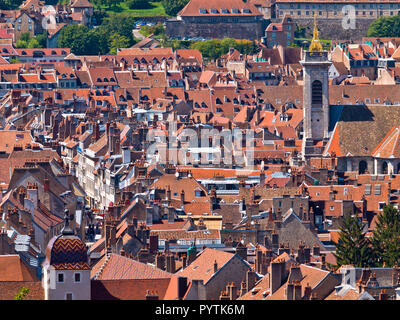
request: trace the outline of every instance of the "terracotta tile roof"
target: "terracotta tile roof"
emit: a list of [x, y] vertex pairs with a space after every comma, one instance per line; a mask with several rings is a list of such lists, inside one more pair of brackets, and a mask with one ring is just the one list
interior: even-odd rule
[[34, 142], [31, 136], [30, 131], [4, 130], [1, 130], [3, 131], [0, 131], [0, 149], [1, 151], [5, 151], [7, 153], [11, 153], [16, 145], [22, 146], [25, 150], [26, 146]]
[[195, 231], [177, 230], [152, 230], [150, 231], [150, 235], [158, 235], [159, 240], [180, 240], [187, 239], [185, 240], [196, 239], [219, 239], [221, 238], [220, 231], [218, 230], [212, 229], [214, 230], [199, 230]]
[[109, 257], [105, 256], [94, 265], [91, 271], [91, 278], [97, 280], [108, 280], [147, 279], [170, 279], [173, 275], [153, 266], [139, 262], [129, 258], [115, 254], [111, 254]]
[[[178, 16], [228, 16], [260, 16], [262, 15], [254, 5], [249, 3], [244, 2], [241, 0], [210, 0], [206, 3], [201, 0], [191, 0], [178, 14]], [[206, 13], [201, 13], [199, 9], [206, 9]], [[213, 13], [212, 9], [216, 9], [217, 13]], [[233, 9], [238, 9], [239, 11], [237, 14]], [[225, 12], [221, 9], [227, 9], [229, 12]], [[249, 11], [241, 11], [246, 8]]]
[[[175, 274], [178, 276], [183, 276], [188, 278], [191, 280], [202, 280], [205, 285], [214, 275], [214, 262], [217, 261], [218, 271], [222, 268], [234, 258], [235, 254], [230, 253], [209, 248], [206, 248], [199, 254], [193, 262], [182, 271]], [[240, 259], [237, 255], [236, 259]]]
[[400, 143], [399, 139], [400, 133], [400, 129], [397, 125], [389, 131], [385, 137], [378, 145], [372, 153], [371, 155], [374, 157], [385, 158], [399, 158], [400, 156]]
[[21, 281], [36, 281], [37, 278], [32, 271], [28, 269], [24, 262], [20, 259], [19, 255], [0, 255], [0, 282]]
[[146, 300], [146, 293], [148, 290], [157, 293], [161, 301], [167, 293], [171, 280], [170, 278], [164, 278], [162, 279], [127, 279], [105, 280], [91, 280], [91, 300]]
[[0, 281], [0, 300], [13, 300], [16, 295], [20, 292], [21, 288], [25, 288], [30, 289], [28, 293], [24, 298], [24, 300], [44, 300], [45, 296], [43, 287], [41, 281]]
[[[304, 290], [305, 286], [309, 285], [313, 291], [331, 272], [317, 268], [301, 264], [300, 266], [301, 278], [300, 283], [302, 286], [302, 292], [301, 296], [304, 297]], [[266, 300], [286, 300], [285, 295], [285, 283], [276, 291], [271, 295], [266, 298]], [[336, 285], [339, 284], [337, 280]]]
[[268, 272], [264, 277], [255, 284], [254, 288], [242, 296], [237, 299], [239, 300], [265, 300], [270, 291], [270, 276]]
[[[181, 200], [181, 191], [184, 190], [185, 194], [185, 202], [204, 202], [209, 201], [208, 191], [198, 182], [194, 178], [190, 177], [184, 177], [177, 179], [174, 174], [165, 174], [153, 183], [149, 188], [150, 189], [156, 188], [164, 190], [169, 187], [171, 191], [171, 199]], [[198, 188], [203, 191], [202, 195], [196, 198], [195, 189]]]

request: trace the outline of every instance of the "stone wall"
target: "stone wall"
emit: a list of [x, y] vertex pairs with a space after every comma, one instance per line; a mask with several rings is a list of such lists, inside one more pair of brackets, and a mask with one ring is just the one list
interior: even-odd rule
[[265, 25], [264, 21], [258, 21], [246, 23], [190, 23], [180, 20], [168, 20], [166, 23], [166, 34], [170, 37], [178, 37], [182, 38], [186, 37], [191, 38], [195, 37], [212, 38], [216, 38], [220, 39], [229, 38], [255, 40], [260, 40], [264, 35]]
[[[319, 32], [320, 39], [335, 40], [358, 40], [367, 35], [367, 32], [370, 25], [375, 19], [362, 19], [360, 18], [356, 20], [356, 29], [351, 29], [345, 30], [342, 26], [342, 19], [331, 19], [317, 20]], [[314, 22], [313, 17], [309, 19], [295, 19], [294, 22], [301, 26], [306, 27], [306, 38], [312, 38], [312, 35]], [[278, 19], [276, 22], [280, 22]]]

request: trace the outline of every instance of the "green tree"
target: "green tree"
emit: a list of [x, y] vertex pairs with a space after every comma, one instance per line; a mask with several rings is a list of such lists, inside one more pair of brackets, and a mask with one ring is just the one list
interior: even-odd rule
[[129, 47], [130, 42], [128, 38], [125, 37], [118, 34], [119, 33], [115, 33], [110, 36], [110, 54], [115, 55], [117, 54], [117, 49], [120, 48], [124, 48]]
[[367, 32], [367, 36], [370, 37], [399, 37], [400, 35], [400, 16], [393, 16], [389, 17], [383, 17], [379, 18], [371, 23]]
[[19, 291], [14, 297], [14, 300], [22, 300], [26, 297], [30, 290], [28, 288], [22, 287]]
[[27, 48], [28, 46], [28, 42], [23, 40], [18, 40], [15, 44], [15, 48]]
[[134, 28], [135, 22], [135, 18], [127, 14], [119, 14], [111, 13], [108, 17], [103, 20], [102, 27], [106, 28], [107, 31], [108, 29], [109, 34], [116, 33], [114, 32], [121, 34], [119, 35], [124, 36], [129, 39], [130, 39], [132, 45], [135, 43], [133, 39], [132, 30]]
[[128, 7], [131, 9], [147, 9], [152, 7], [152, 6], [149, 1], [150, 0], [128, 0], [127, 3]]
[[237, 49], [240, 53], [245, 54], [253, 54], [257, 52], [257, 47], [254, 42], [246, 40], [237, 40], [230, 38], [225, 38], [223, 39], [215, 39], [204, 41], [199, 41], [192, 43], [190, 47], [193, 49], [196, 49], [200, 51], [204, 57], [208, 58], [215, 59], [227, 53], [231, 47], [232, 48]]
[[100, 37], [96, 29], [90, 30], [87, 26], [81, 25], [70, 25], [65, 27], [60, 31], [60, 35], [58, 41], [58, 47], [65, 48], [71, 48], [71, 52], [77, 55], [95, 55], [101, 53], [100, 41]]
[[356, 267], [369, 267], [373, 265], [373, 257], [371, 244], [368, 238], [366, 238], [362, 223], [355, 217], [350, 214], [346, 214], [341, 223], [338, 242], [336, 245], [336, 253], [337, 265], [338, 267], [342, 265], [350, 264]]
[[43, 34], [39, 34], [35, 36], [35, 37], [38, 42], [40, 47], [42, 48], [46, 48], [47, 46], [47, 37], [46, 33], [41, 33]]
[[27, 48], [41, 48], [41, 47], [37, 39], [36, 38], [32, 38], [28, 41]]
[[26, 33], [22, 33], [20, 39], [21, 40], [27, 42], [29, 42], [30, 38], [31, 40], [30, 33], [28, 32], [24, 32]]
[[373, 232], [372, 243], [378, 265], [383, 266], [383, 264], [388, 267], [392, 267], [396, 264], [400, 264], [400, 213], [393, 205], [389, 205], [384, 208], [383, 212], [378, 215], [376, 226]]
[[174, 16], [176, 16], [179, 11], [190, 1], [188, 0], [162, 0], [161, 2], [167, 15]]

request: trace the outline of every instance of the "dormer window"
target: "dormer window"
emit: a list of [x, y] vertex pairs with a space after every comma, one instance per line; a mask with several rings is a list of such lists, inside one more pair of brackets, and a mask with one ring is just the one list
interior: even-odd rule
[[229, 10], [225, 8], [222, 8], [220, 11], [222, 12], [220, 13], [227, 14], [229, 13]]
[[97, 78], [96, 81], [98, 82], [102, 82], [101, 78]]
[[104, 80], [104, 82], [109, 82], [107, 78], [106, 77], [102, 80]]
[[239, 14], [240, 12], [238, 8], [233, 8], [232, 10], [232, 14], [233, 13]]
[[214, 8], [213, 8], [209, 11], [213, 14], [217, 14], [218, 12], [218, 10]]
[[56, 55], [56, 51], [54, 50], [52, 50], [51, 53], [51, 55]]
[[242, 9], [242, 13], [251, 13], [250, 9], [247, 8], [243, 8], [245, 9]]
[[203, 8], [200, 8], [199, 10], [200, 14], [207, 14], [207, 10]]

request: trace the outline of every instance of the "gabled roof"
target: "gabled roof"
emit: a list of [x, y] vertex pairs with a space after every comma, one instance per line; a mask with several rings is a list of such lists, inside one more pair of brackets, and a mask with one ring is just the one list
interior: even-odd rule
[[110, 256], [105, 256], [92, 267], [91, 274], [91, 278], [97, 280], [118, 280], [137, 279], [135, 280], [144, 279], [170, 279], [173, 275], [153, 266], [116, 254], [110, 254]]
[[[209, 248], [206, 248], [199, 254], [193, 262], [182, 271], [175, 274], [178, 276], [183, 276], [188, 278], [191, 280], [203, 280], [204, 285], [209, 281], [227, 264], [234, 259], [239, 259], [239, 263], [243, 263], [250, 268], [248, 264], [237, 255], [230, 253]], [[216, 260], [218, 269], [216, 273], [214, 273], [214, 264]]]

